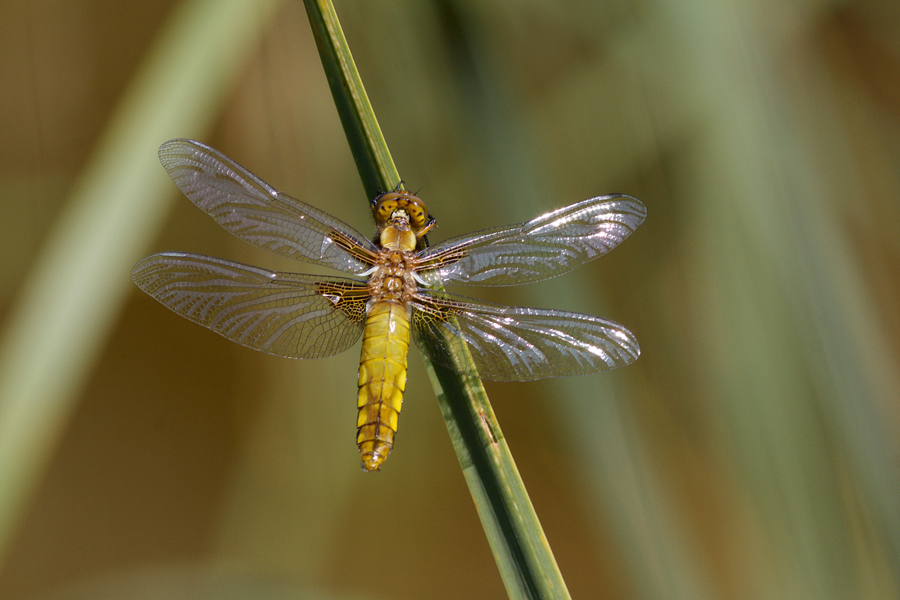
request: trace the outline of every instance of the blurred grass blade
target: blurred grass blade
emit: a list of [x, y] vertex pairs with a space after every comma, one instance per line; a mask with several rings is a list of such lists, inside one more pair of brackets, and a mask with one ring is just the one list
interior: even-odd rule
[[[456, 371], [431, 364], [424, 359], [454, 446], [509, 596], [513, 598], [569, 598], [568, 592], [481, 383], [475, 376], [461, 376], [460, 371], [475, 371], [471, 366]], [[372, 198], [378, 192], [396, 187], [400, 179], [363, 87], [333, 7], [328, 0], [304, 0], [326, 74], [368, 198]], [[459, 355], [468, 356], [463, 347]]]
[[278, 2], [274, 0], [250, 3], [239, 0], [191, 0], [176, 10], [121, 102], [50, 235], [10, 317], [0, 345], [0, 499], [0, 560], [5, 556], [18, 519], [65, 426], [79, 392], [127, 295], [134, 290], [129, 276], [131, 268], [164, 219], [170, 183], [155, 160], [157, 146], [168, 137], [203, 131], [209, 127], [245, 56], [259, 38]]

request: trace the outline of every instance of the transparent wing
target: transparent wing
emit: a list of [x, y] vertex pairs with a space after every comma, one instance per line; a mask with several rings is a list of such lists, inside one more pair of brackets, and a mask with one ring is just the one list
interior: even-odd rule
[[624, 195], [607, 195], [583, 201], [544, 215], [526, 223], [483, 231], [451, 239], [422, 251], [419, 256], [424, 269], [433, 269], [444, 283], [504, 286], [538, 281], [565, 273], [609, 251], [632, 233], [644, 220], [647, 210], [638, 199]]
[[164, 143], [159, 150], [160, 161], [177, 186], [192, 202], [211, 216], [223, 227], [240, 238], [254, 245], [290, 258], [323, 265], [353, 274], [361, 273], [370, 267], [372, 254], [376, 251], [372, 243], [350, 226], [317, 209], [276, 190], [220, 152], [196, 141], [176, 139]]
[[481, 379], [497, 381], [524, 381], [557, 376], [583, 375], [620, 367], [635, 361], [641, 352], [635, 336], [620, 324], [599, 317], [569, 312], [513, 307], [485, 303], [434, 290], [422, 290], [411, 303], [414, 337], [419, 348], [435, 362], [447, 366], [458, 364], [455, 350], [444, 339], [465, 339]]
[[343, 278], [311, 276], [270, 271], [217, 258], [185, 253], [168, 252], [151, 255], [136, 264], [131, 277], [141, 289], [173, 311], [228, 338], [247, 347], [290, 358], [319, 358], [345, 351], [359, 338], [365, 324], [365, 305], [369, 296], [366, 283]]

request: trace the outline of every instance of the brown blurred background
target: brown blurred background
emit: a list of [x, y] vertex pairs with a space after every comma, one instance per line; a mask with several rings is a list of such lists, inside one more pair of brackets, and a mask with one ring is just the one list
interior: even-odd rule
[[[529, 287], [459, 291], [498, 302], [589, 312], [614, 319], [636, 332], [644, 352], [637, 363], [619, 371], [581, 378], [486, 386], [573, 598], [895, 598], [900, 596], [900, 477], [898, 473], [900, 310], [900, 4], [893, 0], [854, 2], [464, 2], [343, 2], [336, 8], [399, 171], [440, 221], [431, 241], [527, 218], [601, 193], [624, 192], [642, 198], [650, 213], [644, 226], [613, 253], [563, 277]], [[503, 588], [416, 350], [412, 350], [410, 377], [397, 445], [381, 474], [361, 474], [354, 439], [357, 349], [322, 361], [290, 361], [247, 350], [173, 314], [132, 286], [129, 266], [151, 251], [185, 249], [283, 270], [315, 271], [258, 251], [232, 237], [180, 196], [156, 160], [156, 147], [170, 137], [195, 137], [218, 148], [272, 184], [368, 232], [366, 201], [322, 71], [301, 2], [261, 2], [237, 21], [243, 42], [214, 23], [236, 12], [236, 2], [1, 1], [0, 6], [0, 553], [0, 598], [504, 598]], [[222, 60], [226, 74], [214, 85], [192, 74], [184, 84], [147, 74], [154, 59], [176, 74], [198, 60]], [[136, 193], [88, 193], [96, 180], [127, 172], [125, 163], [148, 174]], [[139, 117], [165, 106], [173, 101], [169, 120]], [[188, 25], [212, 24], [203, 38]]]

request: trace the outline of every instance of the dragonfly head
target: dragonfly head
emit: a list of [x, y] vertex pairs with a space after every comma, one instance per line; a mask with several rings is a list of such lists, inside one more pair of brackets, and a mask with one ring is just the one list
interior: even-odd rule
[[409, 224], [416, 231], [425, 226], [429, 221], [428, 212], [423, 201], [412, 193], [404, 191], [396, 191], [379, 195], [373, 202], [373, 210], [376, 222], [380, 228], [388, 225], [399, 211], [403, 211]]
[[372, 202], [373, 211], [378, 229], [382, 247], [396, 250], [411, 251], [415, 249], [418, 239], [423, 237], [435, 225], [435, 219], [430, 217], [423, 201], [412, 193], [404, 191], [395, 191], [379, 195]]

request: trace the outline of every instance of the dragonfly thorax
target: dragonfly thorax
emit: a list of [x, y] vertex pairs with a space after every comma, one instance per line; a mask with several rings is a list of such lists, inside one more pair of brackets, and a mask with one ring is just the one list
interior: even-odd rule
[[384, 249], [379, 253], [374, 272], [370, 277], [368, 283], [369, 293], [374, 301], [391, 300], [407, 303], [416, 292], [418, 287], [413, 274], [414, 253]]

